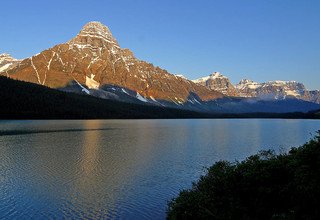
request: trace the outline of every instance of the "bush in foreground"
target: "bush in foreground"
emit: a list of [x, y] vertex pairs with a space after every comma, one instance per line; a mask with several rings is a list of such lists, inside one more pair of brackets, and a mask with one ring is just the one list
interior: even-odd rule
[[224, 161], [217, 162], [213, 166], [209, 168], [207, 174], [201, 177], [197, 183], [194, 183], [192, 189], [181, 191], [178, 197], [169, 202], [167, 219], [320, 219], [320, 132], [319, 130], [317, 136], [299, 148], [293, 148], [286, 154], [276, 155], [270, 151], [266, 151], [248, 158], [242, 162], [232, 163]]

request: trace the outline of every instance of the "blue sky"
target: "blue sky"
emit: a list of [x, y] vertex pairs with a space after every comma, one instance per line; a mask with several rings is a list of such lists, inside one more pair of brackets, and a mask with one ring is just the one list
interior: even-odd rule
[[24, 1], [12, 0], [1, 2], [1, 16], [0, 53], [7, 52], [18, 58], [24, 58], [40, 52], [45, 49], [67, 41], [76, 35], [85, 23], [92, 21], [99, 21], [108, 26], [122, 47], [129, 48], [133, 51], [137, 58], [150, 62], [167, 70], [172, 73], [180, 73], [192, 79], [207, 75], [215, 71], [219, 71], [230, 78], [234, 84], [243, 78], [247, 78], [260, 82], [272, 80], [294, 80], [303, 82], [310, 89], [320, 89], [320, 0], [199, 0], [195, 1], [161, 0], [92, 0], [64, 1], [60, 0], [50, 1]]

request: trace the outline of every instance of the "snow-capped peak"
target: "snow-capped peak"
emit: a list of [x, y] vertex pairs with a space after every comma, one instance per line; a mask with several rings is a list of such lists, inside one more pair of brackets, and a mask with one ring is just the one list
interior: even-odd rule
[[187, 79], [184, 75], [180, 74], [175, 74], [176, 77], [179, 77], [187, 80]]
[[195, 83], [205, 86], [210, 89], [213, 90], [217, 91], [225, 95], [234, 96], [238, 96], [237, 92], [234, 87], [231, 83], [229, 79], [225, 76], [223, 75], [219, 72], [214, 72], [208, 76], [204, 77], [195, 80], [191, 80]]
[[105, 43], [110, 44], [111, 44], [116, 47], [119, 48], [118, 42], [117, 41], [113, 36], [109, 28], [101, 23], [96, 21], [92, 21], [84, 25], [83, 27], [77, 36], [68, 42], [69, 44], [78, 46], [80, 48], [90, 45], [96, 47], [94, 46], [104, 47]]
[[209, 77], [214, 79], [215, 78], [228, 78], [224, 76], [219, 72], [213, 72], [212, 75], [211, 73]]
[[247, 79], [243, 79], [237, 84], [252, 84], [253, 83], [257, 84], [257, 82], [255, 82], [252, 80]]
[[5, 53], [2, 54], [0, 54], [0, 73], [5, 72], [6, 72], [13, 67], [16, 63], [20, 62], [21, 61], [14, 58], [9, 54]]
[[280, 80], [276, 80], [274, 81], [269, 81], [264, 84], [266, 84], [278, 86], [289, 85], [296, 85], [301, 84], [295, 81], [286, 81]]
[[298, 82], [294, 81], [287, 81], [279, 80], [269, 81], [264, 83], [260, 83], [247, 79], [242, 79], [237, 85], [237, 87], [241, 86], [258, 85], [269, 85], [280, 86], [292, 84], [295, 85], [295, 84], [299, 84]]
[[1, 64], [6, 61], [7, 62], [13, 61], [17, 61], [17, 59], [13, 58], [10, 54], [6, 53], [2, 53], [4, 54], [0, 54], [0, 64]]
[[97, 21], [93, 21], [84, 25], [81, 31], [80, 30], [80, 35], [90, 34], [95, 35], [107, 36], [106, 35], [112, 36], [112, 34], [109, 28], [101, 23]]
[[254, 89], [256, 89], [262, 86], [260, 83], [252, 81], [253, 80], [246, 79], [242, 79], [235, 87], [237, 88], [235, 89], [241, 90], [245, 88]]
[[255, 81], [244, 79], [246, 80], [241, 80], [236, 86], [241, 96], [246, 97], [258, 97], [267, 98], [280, 99], [284, 99], [287, 97], [305, 98], [309, 95], [307, 95], [307, 91], [304, 85], [301, 83], [294, 81], [286, 81], [278, 80], [261, 83], [253, 82]]
[[7, 53], [3, 53], [1, 54], [0, 55], [0, 59], [4, 57], [11, 57], [11, 55]]
[[210, 79], [215, 79], [219, 78], [222, 79], [226, 79], [228, 78], [224, 76], [219, 72], [214, 72], [208, 76], [193, 80], [192, 81], [196, 83], [199, 83], [207, 81]]

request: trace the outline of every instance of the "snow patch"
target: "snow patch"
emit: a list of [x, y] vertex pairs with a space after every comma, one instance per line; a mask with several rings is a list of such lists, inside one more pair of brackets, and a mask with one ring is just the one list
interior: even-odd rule
[[122, 89], [122, 93], [123, 92], [128, 95], [129, 95], [127, 91], [126, 90], [122, 88], [121, 91]]
[[148, 102], [148, 100], [146, 99], [137, 92], [136, 97], [137, 99], [143, 102]]
[[194, 98], [193, 100], [197, 103], [201, 105], [203, 104], [201, 103], [196, 99]]
[[157, 100], [152, 96], [150, 96], [150, 99], [155, 102], [157, 102]]
[[2, 72], [8, 69], [12, 64], [13, 63], [9, 63], [7, 64], [3, 65], [5, 66], [0, 67], [0, 72]]
[[89, 95], [90, 93], [90, 91], [83, 86], [75, 79], [74, 79], [77, 84], [82, 88], [82, 91]]
[[153, 96], [148, 97], [153, 101], [159, 104], [164, 107], [165, 107], [165, 105], [156, 100]]
[[31, 65], [33, 68], [36, 74], [37, 79], [39, 84], [41, 84], [40, 79], [40, 77], [38, 71], [35, 66], [33, 62], [33, 57], [30, 58], [31, 62]]
[[229, 79], [223, 75], [219, 72], [215, 72], [213, 73], [208, 76], [193, 80], [191, 80], [195, 83], [202, 83], [207, 81], [211, 79], [211, 80], [216, 79]]
[[97, 81], [94, 80], [95, 75], [93, 74], [92, 73], [90, 79], [87, 75], [86, 78], [86, 83], [85, 81], [86, 86], [90, 89], [98, 89], [100, 85]]
[[288, 90], [290, 91], [285, 91], [286, 95], [288, 96], [292, 96], [297, 97], [301, 95], [296, 91], [294, 90]]
[[174, 76], [179, 77], [183, 79], [188, 80], [184, 75], [180, 74], [177, 74]]

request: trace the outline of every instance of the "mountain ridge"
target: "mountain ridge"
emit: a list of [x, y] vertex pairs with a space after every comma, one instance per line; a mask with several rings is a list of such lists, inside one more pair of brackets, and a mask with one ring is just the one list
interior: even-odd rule
[[218, 113], [208, 113], [192, 111], [181, 109], [148, 105], [143, 102], [138, 104], [123, 102], [107, 99], [102, 99], [92, 96], [61, 91], [37, 84], [15, 80], [0, 75], [0, 86], [1, 90], [0, 103], [0, 119], [124, 119], [181, 118], [308, 118], [317, 119], [320, 117], [319, 112], [320, 106], [312, 112], [300, 113], [295, 112], [287, 113], [252, 112], [243, 114], [233, 113], [226, 113], [222, 112]]
[[229, 78], [225, 76], [218, 72], [214, 72], [208, 76], [193, 80], [193, 82], [203, 85], [211, 89], [219, 91], [228, 96], [250, 98], [256, 98], [274, 100], [281, 99], [294, 98], [312, 102], [320, 104], [320, 94], [319, 90], [307, 90], [303, 83], [292, 81], [287, 81], [277, 80], [259, 83], [248, 79], [242, 79], [238, 84], [234, 85], [230, 82]]
[[[101, 98], [136, 103], [142, 102], [146, 104], [207, 112], [214, 111], [230, 111], [232, 105], [242, 113], [241, 107], [245, 107], [245, 103], [249, 102], [253, 103], [267, 98], [259, 95], [253, 95], [241, 90], [238, 85], [234, 86], [228, 78], [217, 72], [197, 80], [190, 80], [182, 75], [174, 75], [165, 70], [150, 63], [137, 59], [129, 49], [121, 47], [107, 26], [97, 21], [86, 23], [76, 36], [65, 43], [56, 45], [31, 57], [20, 60], [15, 59], [7, 54], [0, 55], [0, 74], [11, 78], [34, 83], [69, 92], [83, 93]], [[313, 92], [305, 92], [301, 99], [302, 100], [320, 103], [320, 95], [318, 90]], [[290, 111], [285, 105], [282, 109], [277, 107], [279, 112]], [[310, 104], [304, 111], [315, 109]], [[293, 108], [291, 112], [302, 108]], [[261, 84], [255, 83], [258, 88]], [[305, 105], [301, 101], [299, 105]], [[303, 89], [303, 85], [298, 84]], [[288, 96], [280, 96], [285, 98]]]
[[198, 84], [205, 86], [210, 89], [218, 91], [225, 95], [235, 97], [239, 96], [238, 92], [237, 91], [233, 85], [231, 84], [230, 80], [219, 72], [214, 72], [208, 76], [197, 79], [192, 81]]
[[[18, 65], [13, 68], [8, 69], [6, 75], [12, 78], [60, 89], [70, 86], [70, 84], [80, 86], [84, 92], [90, 93], [89, 89], [98, 89], [104, 92], [102, 87], [110, 85], [120, 86], [135, 91], [137, 97], [142, 96], [147, 100], [156, 104], [158, 100], [164, 100], [169, 101], [177, 105], [195, 99], [199, 102], [203, 100], [210, 100], [224, 97], [221, 93], [214, 91], [185, 79], [179, 78], [158, 67], [144, 61], [138, 60], [130, 50], [125, 48], [121, 48], [109, 29], [99, 22], [88, 22], [80, 31], [77, 35], [66, 43], [56, 45], [34, 56], [22, 60]], [[195, 94], [190, 100], [189, 98], [190, 94]]]

